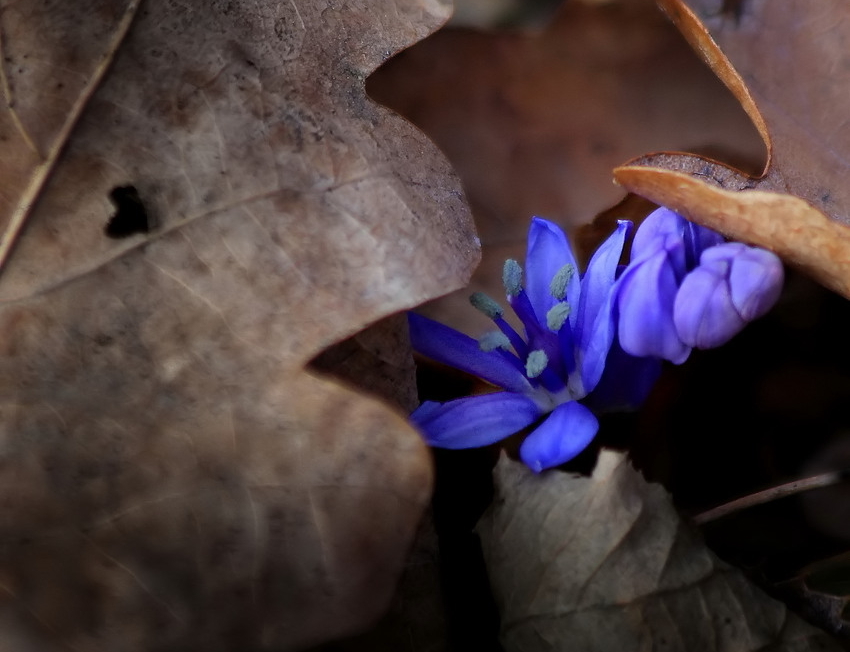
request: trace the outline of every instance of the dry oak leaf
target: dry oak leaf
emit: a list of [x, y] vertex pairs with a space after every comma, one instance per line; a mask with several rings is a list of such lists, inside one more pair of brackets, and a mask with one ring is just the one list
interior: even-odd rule
[[[534, 214], [549, 218], [571, 230], [621, 199], [622, 191], [610, 182], [610, 170], [626, 159], [660, 148], [691, 148], [702, 153], [727, 156], [757, 169], [764, 152], [760, 137], [737, 102], [688, 47], [651, 0], [620, 0], [595, 5], [567, 0], [549, 24], [539, 32], [481, 32], [463, 29], [444, 29], [401, 53], [371, 76], [366, 86], [371, 96], [401, 113], [426, 132], [446, 153], [462, 179], [484, 246], [484, 260], [474, 275], [470, 291], [483, 291], [493, 296], [502, 295], [501, 266], [506, 257], [522, 260], [529, 221]], [[465, 295], [442, 299], [429, 314], [472, 334], [492, 328], [492, 323], [470, 311]], [[697, 123], [692, 117], [702, 111], [705, 117]]]
[[0, 85], [6, 101], [0, 112], [0, 227], [3, 237], [0, 295], [0, 649], [75, 650], [293, 650], [363, 629], [384, 610], [431, 487], [428, 452], [401, 412], [304, 369], [322, 348], [385, 316], [465, 284], [479, 256], [474, 231], [458, 183], [444, 158], [422, 134], [365, 97], [364, 79], [383, 59], [438, 27], [450, 10], [438, 0], [382, 0], [374, 2], [83, 0], [73, 3], [0, 0]]
[[850, 38], [850, 6], [842, 0], [789, 0], [779, 4], [763, 0], [737, 0], [731, 4], [714, 0], [658, 0], [688, 40], [735, 95], [750, 116], [768, 147], [768, 161], [762, 176], [752, 177], [715, 161], [692, 155], [668, 152], [645, 155], [613, 171], [616, 181], [627, 189], [676, 210], [731, 237], [770, 248], [835, 291], [850, 297], [850, 211], [850, 187], [846, 182], [850, 166], [850, 125], [847, 121], [850, 60], [847, 43]]
[[739, 571], [716, 559], [688, 524], [681, 520], [662, 485], [647, 483], [622, 454], [603, 449], [591, 478], [552, 471], [538, 476], [503, 455], [495, 470], [496, 499], [477, 526], [483, 545], [488, 572], [502, 620], [501, 639], [507, 651], [581, 650], [587, 652], [663, 650], [669, 652], [826, 652], [844, 649], [826, 634], [789, 612], [784, 604], [767, 596]]

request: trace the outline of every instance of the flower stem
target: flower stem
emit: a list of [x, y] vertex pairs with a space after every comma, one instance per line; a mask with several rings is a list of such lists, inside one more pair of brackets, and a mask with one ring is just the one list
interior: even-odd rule
[[691, 519], [695, 524], [700, 525], [722, 518], [738, 511], [752, 507], [795, 494], [840, 483], [850, 479], [850, 469], [829, 472], [797, 480], [763, 490], [734, 500], [718, 506], [696, 515]]

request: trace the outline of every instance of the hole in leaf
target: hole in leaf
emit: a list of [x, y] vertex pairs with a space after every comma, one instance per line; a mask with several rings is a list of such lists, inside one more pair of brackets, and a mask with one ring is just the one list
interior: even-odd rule
[[104, 232], [108, 237], [117, 239], [127, 237], [136, 233], [146, 233], [150, 231], [152, 225], [144, 205], [135, 186], [130, 185], [126, 186], [117, 186], [110, 191], [110, 199], [117, 209], [104, 228]]

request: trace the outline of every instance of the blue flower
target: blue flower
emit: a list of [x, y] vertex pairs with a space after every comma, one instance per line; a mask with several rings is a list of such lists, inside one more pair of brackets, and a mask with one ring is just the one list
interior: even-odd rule
[[563, 230], [550, 222], [534, 217], [529, 231], [525, 280], [521, 266], [514, 260], [507, 260], [502, 275], [509, 303], [524, 328], [521, 335], [504, 318], [503, 307], [480, 292], [470, 297], [474, 306], [489, 316], [498, 329], [477, 340], [417, 314], [408, 314], [413, 348], [426, 356], [482, 378], [503, 390], [442, 403], [426, 402], [410, 416], [432, 446], [450, 448], [486, 446], [533, 425], [520, 448], [520, 458], [535, 471], [563, 464], [581, 452], [595, 438], [599, 425], [593, 410], [640, 406], [659, 375], [661, 359], [682, 363], [693, 349], [719, 346], [773, 306], [781, 290], [784, 274], [778, 257], [765, 250], [724, 240], [719, 233], [692, 223], [663, 207], [647, 217], [635, 234], [629, 265], [624, 269], [618, 264], [631, 223], [623, 220], [592, 257], [584, 275], [578, 276], [575, 258]]
[[713, 348], [727, 342], [749, 322], [765, 314], [775, 303], [781, 291], [784, 277], [781, 261], [772, 252], [735, 242], [725, 242], [720, 234], [690, 222], [667, 208], [660, 208], [649, 215], [636, 231], [629, 265], [617, 282], [615, 297], [619, 341], [627, 352], [636, 356], [656, 356], [679, 364], [685, 361], [693, 348]]
[[534, 217], [529, 231], [524, 282], [522, 268], [515, 260], [507, 260], [502, 275], [508, 302], [524, 327], [522, 336], [504, 319], [502, 306], [483, 294], [472, 295], [472, 304], [490, 317], [498, 329], [477, 340], [418, 314], [409, 313], [411, 340], [415, 350], [426, 356], [482, 378], [504, 391], [458, 399], [445, 403], [425, 402], [410, 417], [433, 447], [466, 448], [489, 445], [536, 423], [520, 448], [520, 458], [535, 472], [567, 462], [581, 452], [594, 438], [600, 426], [592, 410], [578, 401], [587, 399], [595, 408], [640, 402], [658, 376], [659, 360], [637, 360], [621, 349], [616, 341], [616, 326], [613, 313], [614, 284], [620, 270], [618, 264], [631, 223], [623, 220], [593, 255], [583, 276], [578, 276], [576, 260], [564, 233], [556, 224]]

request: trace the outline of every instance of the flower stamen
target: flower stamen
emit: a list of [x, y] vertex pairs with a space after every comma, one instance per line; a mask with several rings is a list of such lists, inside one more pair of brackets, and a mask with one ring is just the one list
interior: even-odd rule
[[549, 358], [543, 350], [534, 350], [529, 353], [526, 362], [526, 376], [529, 378], [535, 378], [541, 375], [547, 367], [549, 362]]
[[522, 337], [516, 331], [503, 317], [504, 310], [501, 305], [488, 295], [482, 292], [475, 292], [469, 298], [470, 303], [478, 310], [490, 318], [507, 338], [517, 354], [522, 358], [526, 357], [528, 351], [528, 347]]
[[516, 260], [512, 259], [508, 259], [504, 262], [502, 277], [503, 282], [506, 292], [509, 297], [515, 297], [519, 295], [522, 289], [522, 279], [523, 275], [522, 268]]
[[565, 298], [567, 293], [567, 288], [571, 280], [575, 273], [575, 267], [572, 263], [567, 263], [555, 274], [550, 283], [550, 292], [555, 299], [562, 302]]
[[546, 317], [548, 327], [551, 331], [556, 333], [560, 331], [567, 319], [571, 311], [571, 308], [569, 304], [565, 302], [559, 302], [548, 311]]
[[471, 305], [491, 319], [502, 317], [504, 310], [500, 304], [483, 292], [474, 292], [469, 298]]
[[486, 333], [479, 338], [479, 348], [483, 351], [487, 352], [501, 349], [506, 351], [510, 349], [511, 343], [507, 336], [503, 333], [499, 331], [492, 331], [487, 333]]

